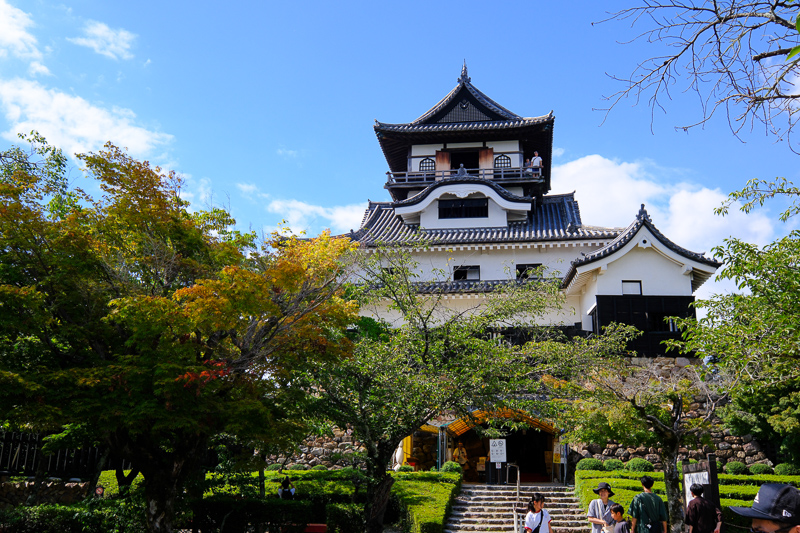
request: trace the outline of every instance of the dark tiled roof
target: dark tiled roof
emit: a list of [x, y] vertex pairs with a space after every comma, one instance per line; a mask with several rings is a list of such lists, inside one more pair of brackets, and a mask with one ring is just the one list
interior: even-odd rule
[[484, 293], [491, 292], [500, 287], [518, 283], [520, 282], [516, 280], [461, 280], [457, 281], [441, 281], [421, 282], [416, 284], [416, 288], [418, 292], [428, 294], [453, 294]]
[[434, 183], [427, 187], [419, 193], [407, 199], [392, 203], [392, 207], [399, 207], [403, 206], [414, 205], [425, 199], [433, 191], [443, 186], [448, 187], [455, 184], [466, 183], [471, 183], [484, 185], [488, 186], [494, 190], [504, 199], [514, 202], [532, 202], [530, 197], [517, 196], [511, 193], [506, 189], [493, 181], [479, 177], [463, 176], [461, 177], [450, 177]]
[[646, 227], [658, 241], [674, 252], [688, 259], [717, 268], [722, 264], [701, 254], [690, 251], [677, 245], [661, 233], [654, 225], [649, 215], [642, 204], [634, 222], [625, 229], [613, 240], [605, 246], [571, 262], [571, 266], [564, 278], [562, 286], [567, 287], [577, 272], [577, 267], [599, 260], [612, 254], [623, 247], [631, 241], [642, 227]]
[[376, 132], [400, 132], [404, 133], [431, 132], [451, 132], [482, 131], [501, 130], [512, 129], [526, 126], [546, 123], [554, 120], [554, 116], [551, 111], [548, 115], [537, 117], [526, 117], [513, 120], [499, 121], [471, 122], [465, 122], [434, 124], [424, 124], [418, 125], [414, 123], [404, 124], [395, 124], [381, 123], [376, 120], [374, 128]]
[[619, 234], [620, 229], [588, 226], [582, 225], [578, 205], [574, 198], [574, 192], [569, 194], [546, 196], [527, 221], [513, 222], [504, 227], [440, 229], [425, 229], [418, 226], [405, 224], [399, 215], [395, 214], [393, 204], [389, 202], [370, 202], [361, 228], [348, 236], [366, 246], [374, 246], [380, 243], [394, 245], [406, 245], [429, 244], [434, 245], [531, 242], [544, 241], [597, 239], [612, 239]]

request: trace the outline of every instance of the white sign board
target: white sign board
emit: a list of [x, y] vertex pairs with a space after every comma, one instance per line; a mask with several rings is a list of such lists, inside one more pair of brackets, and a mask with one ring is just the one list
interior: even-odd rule
[[507, 462], [506, 447], [506, 439], [490, 439], [490, 462], [502, 463]]
[[707, 471], [701, 471], [703, 472], [687, 473], [683, 474], [684, 478], [685, 498], [686, 503], [692, 500], [692, 496], [690, 492], [690, 488], [692, 484], [696, 483], [701, 485], [705, 484], [709, 484], [709, 476]]

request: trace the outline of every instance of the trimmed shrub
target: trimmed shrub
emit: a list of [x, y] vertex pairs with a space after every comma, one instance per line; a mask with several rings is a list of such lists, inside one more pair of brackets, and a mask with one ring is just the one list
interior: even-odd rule
[[[432, 474], [423, 472], [411, 474], [401, 474], [394, 476], [397, 480], [392, 489], [392, 499], [395, 503], [390, 506], [395, 507], [403, 530], [412, 533], [443, 533], [447, 517], [450, 513], [452, 502], [460, 491], [460, 477], [453, 474]], [[436, 476], [440, 476], [440, 482], [426, 483], [421, 483], [416, 479], [422, 479], [428, 476]], [[453, 483], [448, 477], [452, 478]]]
[[625, 466], [621, 460], [617, 459], [610, 459], [603, 462], [603, 468], [607, 471], [624, 470]]
[[785, 476], [789, 476], [800, 475], [800, 467], [787, 463], [782, 463], [774, 466], [774, 471], [775, 475]]
[[315, 466], [311, 468], [311, 470], [320, 471], [320, 470], [325, 471], [329, 470], [327, 469], [329, 468], [324, 465], [320, 465], [316, 465]]
[[604, 470], [603, 462], [597, 459], [591, 458], [584, 458], [579, 461], [576, 466], [576, 470], [593, 470], [600, 471]]
[[364, 506], [357, 504], [340, 504], [326, 505], [326, 519], [327, 531], [330, 533], [360, 533], [364, 531]]
[[0, 511], [0, 531], [7, 533], [61, 533], [65, 532], [104, 533], [111, 531], [122, 533], [145, 533], [147, 529], [143, 521], [143, 513], [141, 508], [135, 506], [136, 515], [129, 516], [114, 503], [98, 502], [100, 505], [77, 505], [73, 506], [51, 505], [42, 505], [31, 507], [20, 506], [12, 509]]
[[441, 471], [444, 472], [458, 473], [462, 473], [462, 469], [459, 463], [452, 461], [446, 461], [442, 467]]
[[414, 470], [414, 468], [412, 466], [408, 465], [403, 465], [399, 467], [398, 471], [401, 472], [413, 472]]
[[753, 464], [749, 466], [749, 470], [750, 474], [755, 475], [768, 475], [773, 473], [773, 469], [769, 466], [765, 464]]
[[[241, 498], [226, 496], [216, 496], [197, 501], [192, 505], [194, 520], [194, 525], [202, 531], [220, 531], [223, 524], [226, 531], [246, 531], [250, 524], [270, 524], [269, 532], [301, 533], [309, 522], [315, 519], [319, 520], [320, 513], [315, 513], [314, 504], [310, 501], [289, 501], [272, 498], [266, 500]], [[320, 510], [324, 512], [324, 507]]]
[[294, 464], [290, 466], [289, 465], [288, 470], [298, 471], [302, 471], [309, 470], [309, 469], [308, 465], [302, 464]]
[[731, 461], [725, 464], [725, 472], [729, 474], [737, 475], [741, 475], [748, 474], [747, 466], [743, 463], [736, 461]]
[[265, 470], [270, 471], [277, 471], [281, 470], [283, 465], [279, 463], [269, 464], [265, 469]]
[[633, 472], [654, 472], [653, 464], [645, 459], [641, 458], [632, 458], [625, 466], [626, 470]]

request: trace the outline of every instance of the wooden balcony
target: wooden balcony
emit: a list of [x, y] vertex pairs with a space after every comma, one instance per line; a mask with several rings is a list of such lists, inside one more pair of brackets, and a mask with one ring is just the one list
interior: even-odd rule
[[544, 179], [540, 168], [529, 169], [517, 167], [511, 168], [471, 169], [461, 169], [426, 171], [400, 172], [387, 172], [387, 179], [386, 188], [409, 186], [425, 186], [446, 179], [460, 177], [476, 177], [508, 184], [519, 183], [544, 183]]

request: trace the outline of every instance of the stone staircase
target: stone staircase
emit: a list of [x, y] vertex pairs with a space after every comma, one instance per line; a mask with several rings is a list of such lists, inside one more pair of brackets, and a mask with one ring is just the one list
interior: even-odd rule
[[585, 512], [580, 509], [578, 500], [567, 487], [555, 485], [523, 485], [520, 489], [520, 500], [516, 502], [516, 485], [492, 485], [464, 484], [460, 493], [453, 504], [452, 511], [443, 533], [515, 533], [513, 513], [514, 508], [525, 508], [533, 493], [539, 492], [545, 495], [545, 508], [551, 516], [553, 533], [590, 533], [590, 524], [586, 518]]

